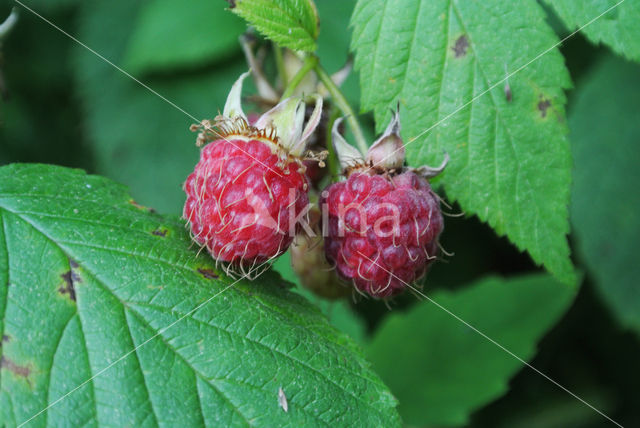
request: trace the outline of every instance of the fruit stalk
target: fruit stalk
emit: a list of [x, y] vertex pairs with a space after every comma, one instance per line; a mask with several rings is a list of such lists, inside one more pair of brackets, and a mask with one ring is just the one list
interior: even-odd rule
[[363, 133], [358, 122], [355, 114], [349, 103], [319, 62], [317, 62], [314, 69], [320, 80], [326, 87], [332, 98], [335, 103], [345, 115], [354, 135], [358, 148], [363, 155], [367, 153], [368, 147]]
[[285, 99], [293, 95], [294, 91], [310, 70], [311, 70], [317, 65], [318, 61], [316, 56], [311, 55], [306, 57], [300, 69], [291, 79], [282, 95], [281, 99]]

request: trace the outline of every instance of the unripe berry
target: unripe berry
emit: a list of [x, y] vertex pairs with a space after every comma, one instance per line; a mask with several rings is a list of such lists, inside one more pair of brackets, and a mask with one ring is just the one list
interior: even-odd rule
[[335, 271], [325, 258], [324, 241], [321, 231], [321, 214], [319, 209], [315, 207], [309, 211], [309, 227], [313, 234], [300, 233], [296, 236], [290, 248], [291, 260], [292, 267], [303, 286], [317, 295], [329, 299], [335, 299], [350, 295], [352, 291], [337, 276]]

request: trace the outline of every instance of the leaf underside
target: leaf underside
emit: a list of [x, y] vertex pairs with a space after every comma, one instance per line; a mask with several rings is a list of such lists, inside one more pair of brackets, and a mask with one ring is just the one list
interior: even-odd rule
[[[399, 425], [394, 398], [370, 368], [353, 342], [330, 326], [316, 308], [290, 291], [277, 275], [269, 273], [252, 283], [245, 281], [233, 282], [218, 271], [207, 255], [197, 255], [181, 221], [164, 218], [130, 200], [125, 188], [101, 177], [85, 175], [82, 171], [41, 165], [14, 165], [0, 168], [0, 329], [2, 336], [0, 379], [0, 419], [9, 427], [20, 424], [79, 385], [84, 385], [33, 420], [29, 426], [322, 426], [332, 424], [380, 426]], [[288, 401], [288, 412], [284, 412], [277, 398], [281, 387]], [[101, 372], [124, 355], [120, 362]]]
[[[564, 115], [565, 96], [563, 90], [570, 86], [570, 80], [559, 51], [553, 47], [558, 40], [546, 23], [542, 10], [534, 0], [472, 2], [455, 0], [360, 0], [351, 19], [354, 30], [352, 47], [356, 53], [356, 67], [360, 71], [363, 110], [373, 110], [379, 130], [385, 126], [391, 107], [400, 102], [404, 137], [409, 163], [415, 166], [439, 164], [445, 151], [451, 155], [451, 161], [439, 179], [449, 198], [459, 202], [465, 213], [474, 214], [491, 225], [498, 234], [507, 236], [519, 249], [528, 251], [532, 258], [565, 283], [575, 282], [566, 235], [568, 231], [568, 209], [571, 161]], [[509, 97], [505, 82], [499, 83], [507, 74], [527, 65], [508, 79]]]
[[231, 10], [252, 25], [262, 34], [280, 45], [291, 49], [312, 52], [316, 50], [316, 41], [318, 34], [318, 19], [315, 7], [311, 0], [235, 0], [235, 5]]

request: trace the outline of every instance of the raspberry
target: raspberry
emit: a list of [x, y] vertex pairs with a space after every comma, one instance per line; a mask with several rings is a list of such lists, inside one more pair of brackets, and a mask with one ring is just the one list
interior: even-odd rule
[[373, 175], [358, 172], [351, 174], [347, 180], [329, 186], [324, 201], [328, 207], [329, 235], [325, 243], [326, 258], [336, 266], [338, 273], [346, 279], [351, 280], [358, 289], [374, 297], [389, 297], [397, 294], [423, 275], [436, 256], [438, 238], [443, 228], [443, 222], [438, 200], [427, 181], [410, 170], [395, 176]]
[[333, 137], [337, 153], [348, 179], [331, 185], [323, 192], [321, 202], [328, 215], [328, 229], [325, 244], [325, 254], [328, 261], [335, 266], [340, 276], [349, 281], [360, 291], [376, 298], [386, 298], [399, 294], [409, 285], [423, 276], [437, 255], [439, 236], [443, 229], [443, 220], [437, 195], [433, 192], [425, 177], [432, 177], [443, 171], [448, 159], [438, 168], [424, 167], [413, 169], [403, 167], [404, 159], [404, 145], [399, 135], [399, 119], [397, 111], [387, 130], [370, 148], [365, 158], [344, 140], [338, 131], [339, 121], [334, 124]]
[[307, 183], [300, 163], [293, 161], [283, 166], [278, 164], [278, 157], [265, 142], [258, 139], [243, 139], [231, 137], [227, 140], [219, 139], [210, 143], [202, 150], [200, 160], [184, 185], [187, 197], [184, 209], [184, 217], [189, 220], [194, 239], [206, 247], [215, 259], [236, 264], [261, 263], [284, 252], [289, 246], [293, 238], [290, 221], [290, 207], [294, 210], [293, 219], [297, 218], [308, 206]]
[[256, 120], [254, 125], [249, 125], [240, 105], [242, 81], [248, 73], [244, 73], [233, 86], [222, 116], [218, 116], [213, 123], [207, 120], [192, 128], [199, 131], [198, 145], [206, 144], [201, 153], [199, 162], [184, 184], [187, 197], [183, 212], [195, 241], [206, 248], [217, 262], [225, 262], [224, 266], [231, 275], [238, 270], [250, 278], [259, 265], [282, 254], [291, 244], [301, 216], [306, 213], [309, 203], [307, 191], [308, 187], [302, 156], [307, 139], [317, 124], [322, 106], [322, 98], [316, 97], [316, 108], [306, 127], [302, 129], [305, 106], [301, 98], [286, 99]]

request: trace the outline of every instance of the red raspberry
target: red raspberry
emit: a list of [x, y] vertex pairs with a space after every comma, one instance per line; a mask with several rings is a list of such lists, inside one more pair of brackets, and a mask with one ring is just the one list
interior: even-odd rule
[[405, 149], [400, 134], [399, 114], [397, 110], [383, 135], [370, 146], [365, 156], [346, 142], [339, 132], [340, 120], [335, 121], [332, 131], [333, 144], [347, 180], [330, 185], [322, 194], [323, 209], [328, 212], [328, 228], [325, 249], [327, 260], [335, 265], [339, 274], [347, 280], [351, 280], [357, 289], [375, 298], [386, 298], [400, 293], [409, 285], [424, 275], [437, 254], [439, 236], [443, 229], [443, 220], [438, 199], [426, 179], [440, 174], [447, 165], [448, 155], [438, 168], [423, 166], [416, 169], [404, 167]]
[[308, 186], [302, 157], [308, 140], [318, 123], [322, 109], [322, 99], [319, 95], [312, 96], [316, 101], [313, 112], [304, 128], [305, 104], [302, 98], [291, 97], [284, 100], [250, 123], [241, 106], [242, 81], [250, 73], [245, 73], [233, 85], [224, 108], [224, 113], [213, 121], [205, 121], [191, 128], [199, 131], [198, 145], [208, 144], [202, 149], [199, 161], [183, 186], [187, 196], [183, 214], [190, 226], [194, 240], [207, 248], [216, 261], [227, 262], [222, 266], [231, 274], [238, 268], [246, 277], [255, 277], [262, 263], [278, 256], [287, 250], [299, 226], [298, 221], [308, 208]]
[[267, 143], [258, 139], [242, 139], [231, 137], [227, 140], [219, 139], [210, 143], [202, 150], [200, 159], [193, 173], [189, 175], [184, 187], [188, 197], [184, 208], [184, 216], [190, 223], [194, 239], [206, 247], [216, 260], [240, 264], [257, 264], [279, 255], [288, 249], [294, 235], [289, 231], [297, 226], [290, 223], [301, 214], [308, 205], [307, 184], [302, 164], [296, 160], [282, 164]]
[[328, 236], [325, 242], [325, 251], [327, 259], [336, 266], [339, 274], [344, 278], [352, 281], [356, 288], [374, 297], [383, 298], [398, 294], [423, 275], [436, 256], [439, 236], [443, 228], [443, 221], [438, 200], [427, 181], [410, 170], [397, 175], [371, 175], [361, 172], [353, 172], [346, 181], [331, 184], [323, 194], [323, 202], [328, 208]]

